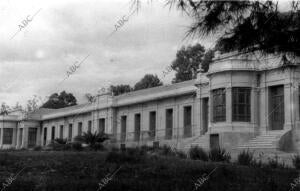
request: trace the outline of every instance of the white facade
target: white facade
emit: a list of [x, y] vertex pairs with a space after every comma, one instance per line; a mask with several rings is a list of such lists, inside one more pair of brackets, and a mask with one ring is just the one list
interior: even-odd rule
[[[281, 56], [272, 56], [256, 58], [250, 55], [239, 55], [233, 53], [217, 56], [207, 73], [199, 73], [197, 79], [176, 84], [158, 87], [132, 92], [118, 96], [112, 96], [109, 92], [98, 96], [95, 103], [86, 104], [60, 109], [42, 109], [33, 113], [26, 119], [19, 115], [1, 116], [0, 121], [0, 148], [7, 148], [11, 147], [22, 148], [32, 147], [36, 145], [46, 145], [56, 138], [71, 138], [70, 141], [81, 132], [86, 132], [90, 130], [94, 132], [102, 130], [113, 137], [111, 143], [115, 145], [124, 144], [128, 146], [160, 144], [168, 144], [183, 149], [188, 148], [192, 145], [198, 145], [206, 149], [218, 146], [229, 149], [248, 148], [259, 149], [259, 148], [287, 150], [295, 151], [300, 150], [299, 83], [300, 73], [299, 60], [291, 59], [289, 63]], [[6, 135], [11, 137], [5, 139]]]

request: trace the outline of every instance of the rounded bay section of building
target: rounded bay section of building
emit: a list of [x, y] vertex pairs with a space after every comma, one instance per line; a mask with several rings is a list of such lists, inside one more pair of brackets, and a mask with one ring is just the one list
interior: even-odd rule
[[228, 54], [217, 55], [211, 64], [207, 75], [209, 79], [210, 109], [210, 123], [209, 127], [210, 139], [210, 147], [221, 147], [231, 149], [242, 143], [246, 142], [258, 134], [258, 111], [257, 104], [258, 95], [257, 91], [259, 83], [259, 78], [257, 65], [257, 61], [248, 55], [240, 55], [236, 52]]

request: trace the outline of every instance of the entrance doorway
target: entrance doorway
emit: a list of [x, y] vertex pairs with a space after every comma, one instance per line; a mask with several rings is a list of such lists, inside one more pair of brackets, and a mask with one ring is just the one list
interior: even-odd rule
[[284, 86], [282, 85], [280, 86], [276, 86], [270, 87], [269, 106], [269, 122], [270, 126], [269, 129], [272, 130], [282, 130], [284, 125]]
[[29, 128], [28, 131], [28, 147], [31, 148], [35, 146], [36, 146], [37, 136], [37, 128]]
[[215, 149], [220, 148], [219, 141], [219, 135], [217, 134], [211, 134], [210, 137], [210, 149]]
[[205, 134], [208, 130], [208, 117], [209, 107], [208, 102], [209, 104], [209, 98], [203, 98], [202, 110], [203, 124], [202, 122], [203, 128], [202, 134]]

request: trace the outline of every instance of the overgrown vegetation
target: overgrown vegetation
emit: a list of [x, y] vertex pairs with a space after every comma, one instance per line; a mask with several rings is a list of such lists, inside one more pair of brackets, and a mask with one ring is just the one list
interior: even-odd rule
[[107, 134], [99, 132], [95, 132], [93, 133], [89, 131], [88, 132], [84, 132], [83, 135], [78, 135], [80, 136], [75, 137], [75, 141], [80, 143], [84, 143], [88, 145], [89, 147], [90, 148], [94, 150], [102, 150], [104, 148], [102, 144], [104, 141], [109, 140], [109, 138]]
[[294, 156], [293, 157], [292, 161], [295, 168], [299, 170], [300, 170], [300, 155], [298, 154]]
[[189, 157], [194, 160], [197, 160], [208, 161], [209, 157], [208, 159], [208, 156], [207, 152], [203, 149], [197, 146], [195, 147], [191, 147], [189, 150]]
[[230, 162], [231, 157], [230, 154], [231, 153], [226, 152], [226, 150], [222, 148], [214, 148], [209, 151], [209, 157], [210, 161], [221, 162]]
[[252, 155], [255, 153], [248, 151], [250, 150], [244, 150], [240, 153], [239, 154], [237, 159], [237, 163], [241, 165], [245, 165], [249, 166], [253, 164], [254, 160], [254, 156]]
[[150, 191], [193, 190], [195, 187], [196, 180], [205, 174], [209, 174], [213, 169], [217, 169], [209, 176], [209, 178], [201, 187], [201, 191], [233, 191], [242, 190], [246, 191], [253, 190], [275, 191], [290, 190], [290, 185], [298, 175], [296, 169], [283, 169], [257, 168], [221, 163], [206, 162], [193, 160], [182, 160], [177, 157], [153, 155], [149, 154], [153, 151], [150, 147], [143, 147], [143, 149], [139, 148], [127, 149], [124, 152], [117, 149], [110, 153], [102, 152], [39, 152], [32, 151], [21, 152], [0, 152], [0, 185], [12, 174], [15, 174], [25, 167], [26, 167], [18, 176], [14, 182], [9, 186], [7, 190], [12, 191], [22, 190], [26, 191], [33, 190], [53, 190], [57, 191], [68, 190], [97, 190], [99, 182], [109, 174], [113, 173], [116, 169], [121, 168], [115, 175], [109, 183], [105, 185], [105, 190], [140, 191], [138, 190]]
[[287, 168], [287, 167], [283, 161], [281, 162], [280, 163], [279, 158], [276, 154], [275, 157], [269, 157], [268, 160], [267, 166], [269, 166], [271, 168]]

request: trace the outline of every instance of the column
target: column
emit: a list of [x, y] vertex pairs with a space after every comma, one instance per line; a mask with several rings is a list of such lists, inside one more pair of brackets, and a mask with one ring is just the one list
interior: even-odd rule
[[258, 134], [259, 132], [258, 126], [259, 122], [258, 119], [259, 121], [259, 116], [261, 113], [260, 109], [257, 107], [261, 106], [258, 104], [258, 99], [259, 89], [255, 87], [252, 87], [251, 90], [251, 95], [250, 93], [251, 99], [251, 107], [250, 111], [251, 115], [251, 123], [252, 123], [254, 128], [253, 131]]
[[267, 131], [269, 115], [268, 114], [268, 105], [269, 101], [268, 96], [268, 87], [262, 87], [259, 92], [260, 93], [259, 100], [259, 106], [260, 114], [259, 112], [260, 118], [259, 116], [260, 124], [260, 130], [259, 128], [260, 133], [263, 133]]
[[42, 128], [43, 127], [39, 126], [37, 128], [37, 140], [36, 145], [38, 146], [42, 146], [42, 140], [41, 142], [42, 136]]
[[226, 90], [226, 95], [225, 97], [226, 97], [225, 103], [226, 101], [226, 123], [232, 123], [232, 87], [228, 87], [224, 89]]
[[12, 144], [11, 147], [12, 147], [16, 148], [17, 144], [17, 126], [13, 128]]
[[293, 90], [294, 104], [293, 103], [294, 107], [294, 118], [296, 122], [299, 122], [300, 118], [299, 115], [300, 117], [299, 108], [300, 110], [299, 105], [300, 103], [299, 96], [300, 98], [299, 93], [300, 93], [299, 90], [299, 84], [295, 83], [294, 82], [293, 88], [294, 92]]
[[201, 122], [202, 120], [201, 115], [202, 111], [201, 113], [201, 107], [202, 103], [201, 105], [202, 100], [201, 99], [196, 97], [193, 103], [195, 103], [192, 106], [192, 134], [193, 136], [197, 136], [201, 135], [201, 129], [202, 127]]
[[292, 99], [293, 101], [292, 94], [293, 90], [292, 89], [292, 84], [290, 83], [286, 83], [288, 84], [284, 84], [284, 129], [287, 130], [291, 129], [292, 128], [293, 120], [293, 106]]
[[208, 106], [209, 104], [208, 108], [209, 106], [208, 122], [208, 130], [209, 134], [211, 131], [213, 120], [213, 97], [212, 92], [210, 89], [209, 96], [209, 101]]
[[17, 133], [16, 138], [17, 136], [16, 145], [16, 149], [19, 149], [20, 145], [20, 139], [19, 141], [20, 133], [20, 127], [17, 128]]
[[28, 126], [27, 128], [24, 124], [23, 131], [22, 145], [21, 148], [27, 148], [28, 146]]

